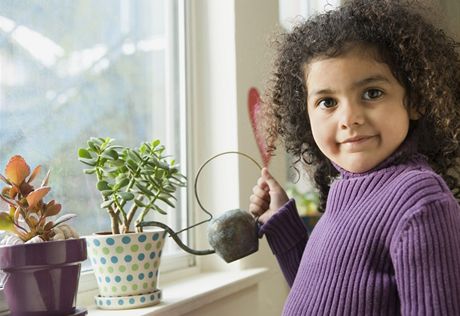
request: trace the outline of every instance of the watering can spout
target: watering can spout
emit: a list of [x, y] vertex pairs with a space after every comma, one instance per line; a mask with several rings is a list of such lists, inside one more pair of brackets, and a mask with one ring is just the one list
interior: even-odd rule
[[174, 231], [168, 226], [163, 223], [154, 221], [142, 222], [137, 225], [139, 227], [156, 226], [165, 229], [177, 244], [181, 248], [185, 251], [194, 255], [207, 255], [216, 253], [228, 263], [235, 261], [251, 254], [258, 250], [258, 246], [257, 223], [249, 213], [239, 209], [236, 209], [225, 212], [219, 217], [212, 219], [208, 227], [208, 241], [213, 249], [203, 250], [196, 250], [191, 248], [184, 244]]

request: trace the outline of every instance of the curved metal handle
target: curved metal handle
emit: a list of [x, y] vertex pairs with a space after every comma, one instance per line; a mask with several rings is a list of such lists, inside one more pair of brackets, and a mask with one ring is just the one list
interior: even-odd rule
[[154, 226], [159, 227], [165, 229], [178, 245], [181, 248], [185, 251], [195, 255], [206, 255], [215, 253], [215, 251], [211, 249], [207, 250], [195, 250], [191, 248], [184, 244], [180, 238], [178, 237], [176, 232], [174, 232], [172, 228], [163, 223], [155, 221], [151, 221], [147, 222], [142, 222], [136, 225], [138, 227]]

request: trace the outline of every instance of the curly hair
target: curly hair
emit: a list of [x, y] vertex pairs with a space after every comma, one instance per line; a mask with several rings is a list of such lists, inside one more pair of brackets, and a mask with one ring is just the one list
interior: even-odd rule
[[425, 19], [420, 12], [416, 12], [419, 7], [416, 2], [406, 2], [398, 0], [351, 0], [340, 7], [322, 14], [316, 15], [294, 27], [292, 31], [280, 35], [275, 42], [276, 54], [273, 73], [269, 80], [262, 112], [267, 144], [274, 151], [280, 137], [287, 152], [293, 156], [296, 163], [301, 161], [314, 182], [320, 196], [320, 209], [324, 210], [331, 182], [339, 173], [320, 150], [314, 141], [307, 112], [307, 93], [305, 78], [306, 65], [315, 57], [334, 57], [344, 54], [354, 43], [375, 49], [379, 59], [388, 65], [395, 77], [406, 90], [406, 107], [420, 115], [420, 119], [410, 122], [410, 134], [416, 134], [418, 152], [426, 156], [432, 168], [444, 178], [458, 200], [460, 199], [458, 158], [460, 151], [459, 141], [460, 137], [460, 61], [457, 51], [458, 43]]

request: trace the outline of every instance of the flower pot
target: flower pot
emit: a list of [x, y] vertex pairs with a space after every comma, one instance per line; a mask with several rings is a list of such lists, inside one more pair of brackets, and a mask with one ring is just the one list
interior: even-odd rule
[[0, 267], [6, 274], [4, 285], [4, 293], [12, 315], [33, 316], [83, 315], [87, 313], [80, 311], [75, 308], [81, 264], [87, 257], [86, 240], [81, 238], [46, 242], [0, 247]]
[[98, 234], [87, 236], [88, 255], [92, 264], [97, 281], [100, 295], [95, 298], [96, 305], [103, 309], [127, 309], [153, 305], [158, 303], [161, 299], [161, 291], [157, 289], [159, 267], [166, 234], [164, 230], [159, 229], [151, 231], [116, 235], [106, 234]]

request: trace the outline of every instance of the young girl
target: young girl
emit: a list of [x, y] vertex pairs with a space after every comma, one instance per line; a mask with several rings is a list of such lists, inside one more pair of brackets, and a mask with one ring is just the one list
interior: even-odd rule
[[409, 6], [399, 1], [381, 0], [356, 0], [347, 3], [338, 9], [313, 17], [281, 38], [265, 115], [269, 142], [272, 146], [277, 138], [281, 138], [287, 151], [304, 163], [320, 193], [323, 215], [309, 237], [299, 217], [294, 200], [290, 200], [276, 180], [264, 168], [250, 199], [250, 211], [260, 222], [260, 236], [265, 235], [291, 289], [282, 315], [460, 315], [460, 214], [457, 158], [460, 154], [460, 59], [455, 50], [457, 43], [425, 20]]

